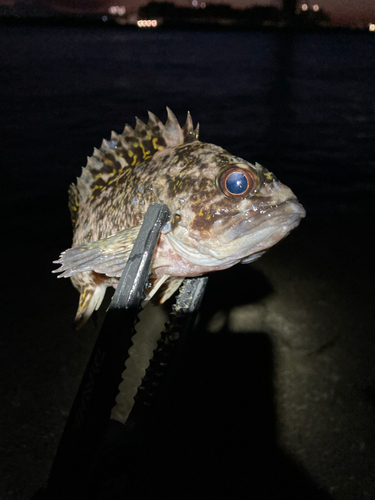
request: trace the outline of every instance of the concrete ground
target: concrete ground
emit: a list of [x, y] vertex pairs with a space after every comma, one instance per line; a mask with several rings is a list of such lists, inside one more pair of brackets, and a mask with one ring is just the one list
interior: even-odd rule
[[[375, 451], [374, 426], [375, 418], [374, 263], [374, 238], [365, 221], [346, 216], [325, 217], [310, 215], [289, 237], [254, 264], [238, 267], [210, 276], [197, 327], [187, 346], [187, 355], [180, 372], [174, 396], [167, 406], [158, 410], [148, 444], [138, 454], [131, 498], [216, 499], [332, 498], [336, 500], [375, 499]], [[46, 482], [62, 430], [97, 333], [93, 321], [77, 333], [71, 327], [77, 303], [77, 295], [68, 280], [59, 280], [51, 272], [51, 263], [70, 242], [70, 230], [65, 197], [51, 199], [25, 199], [5, 221], [5, 234], [12, 234], [3, 247], [2, 295], [1, 376], [1, 443], [0, 499], [5, 500], [28, 500]], [[164, 311], [153, 308], [143, 313], [152, 323], [163, 324]]]

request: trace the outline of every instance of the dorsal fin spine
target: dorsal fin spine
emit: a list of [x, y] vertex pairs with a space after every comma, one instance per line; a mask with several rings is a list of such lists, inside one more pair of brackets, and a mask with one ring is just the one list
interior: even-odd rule
[[133, 136], [133, 130], [127, 123], [124, 128], [124, 130], [122, 134], [122, 136], [126, 137], [128, 136], [130, 136], [128, 137]]
[[191, 115], [189, 111], [188, 110], [187, 115], [186, 122], [183, 128], [185, 135], [190, 134], [193, 132], [193, 123]]
[[197, 140], [198, 140], [199, 136], [200, 128], [199, 122], [198, 122], [194, 131], [193, 132], [194, 135]]
[[146, 128], [146, 124], [141, 120], [137, 117], [136, 118], [136, 125], [135, 130], [137, 130], [138, 128], [138, 130]]
[[111, 147], [116, 149], [118, 144], [119, 139], [121, 136], [115, 132], [113, 131], [111, 131], [110, 141], [110, 145]]
[[[73, 200], [92, 200], [99, 196], [108, 185], [112, 184], [119, 175], [123, 174], [127, 166], [131, 169], [149, 159], [160, 150], [193, 141], [198, 139], [199, 125], [195, 128], [190, 114], [188, 111], [185, 125], [182, 128], [174, 114], [167, 106], [167, 119], [165, 124], [156, 116], [152, 112], [148, 112], [148, 124], [137, 118], [134, 130], [127, 123], [121, 135], [111, 131], [110, 141], [103, 139], [100, 149], [94, 148], [92, 156], [88, 157], [86, 167], [82, 169], [82, 174], [77, 180], [77, 193], [71, 192]], [[72, 201], [69, 205], [78, 209], [78, 204]], [[71, 208], [72, 216], [76, 209]]]

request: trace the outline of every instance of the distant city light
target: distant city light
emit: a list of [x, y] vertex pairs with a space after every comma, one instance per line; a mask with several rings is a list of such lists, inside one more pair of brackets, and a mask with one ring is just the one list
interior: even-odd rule
[[158, 23], [157, 20], [153, 19], [155, 20], [138, 20], [137, 23], [138, 27], [143, 28], [153, 28], [157, 27]]
[[375, 23], [370, 23], [369, 26], [369, 31], [374, 32], [375, 32]]
[[126, 12], [126, 10], [125, 6], [111, 6], [108, 8], [108, 12], [112, 15], [116, 15], [123, 16]]
[[192, 5], [195, 7], [199, 6], [198, 5], [198, 0], [192, 0]]
[[315, 4], [314, 6], [313, 4], [313, 10], [316, 12], [320, 10], [320, 9], [319, 5]]
[[302, 4], [301, 6], [301, 10], [303, 11], [307, 11], [308, 9], [308, 5], [306, 4]]
[[203, 10], [206, 6], [206, 3], [204, 2], [203, 1], [200, 5], [200, 6]]
[[108, 18], [105, 14], [104, 16], [103, 14], [102, 19], [103, 22], [107, 22], [108, 20]]

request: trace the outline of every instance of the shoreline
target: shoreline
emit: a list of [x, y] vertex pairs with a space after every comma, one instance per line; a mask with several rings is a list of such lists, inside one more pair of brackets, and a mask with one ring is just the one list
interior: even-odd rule
[[290, 34], [367, 34], [373, 36], [373, 33], [367, 28], [357, 28], [345, 26], [293, 25], [278, 26], [276, 25], [265, 25], [248, 22], [236, 22], [230, 18], [224, 22], [208, 21], [203, 19], [199, 20], [180, 19], [176, 20], [172, 19], [167, 19], [157, 27], [148, 29], [140, 28], [135, 24], [121, 24], [114, 21], [103, 22], [101, 19], [92, 18], [84, 19], [80, 17], [62, 17], [50, 18], [42, 17], [38, 18], [4, 17], [0, 17], [0, 26], [25, 26], [58, 27], [94, 28], [136, 31], [191, 31], [214, 32], [241, 32], [245, 31], [254, 32]]

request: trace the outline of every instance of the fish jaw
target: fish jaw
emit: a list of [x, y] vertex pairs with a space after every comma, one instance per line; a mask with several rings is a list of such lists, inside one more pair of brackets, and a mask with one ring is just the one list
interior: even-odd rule
[[230, 244], [236, 242], [236, 246], [242, 246], [243, 238], [250, 240], [254, 246], [265, 240], [266, 241], [274, 235], [280, 238], [270, 245], [271, 246], [284, 237], [292, 230], [299, 225], [300, 221], [305, 215], [305, 211], [301, 204], [296, 200], [286, 201], [279, 205], [257, 212], [253, 210], [244, 212], [230, 217], [230, 220], [221, 219], [214, 222], [213, 226], [213, 230], [218, 241], [223, 245]]
[[219, 242], [222, 243], [222, 254], [229, 250], [240, 259], [242, 263], [247, 263], [252, 262], [261, 256], [267, 250], [282, 240], [295, 228], [299, 225], [301, 218], [305, 217], [305, 212], [302, 206], [297, 202], [290, 202], [288, 201], [275, 208], [271, 208], [263, 213], [246, 218], [246, 214], [242, 214], [233, 218], [238, 220], [232, 221], [233, 227], [229, 230], [223, 232], [219, 221], [214, 222], [214, 232]]
[[[189, 276], [193, 276], [194, 269], [200, 274], [228, 268], [240, 262], [249, 263], [259, 258], [268, 249], [287, 236], [293, 229], [299, 225], [300, 221], [305, 215], [305, 210], [287, 187], [291, 194], [290, 198], [275, 206], [262, 207], [255, 210], [255, 204], [247, 210], [231, 215], [224, 216], [213, 223], [211, 231], [203, 238], [198, 237], [186, 227], [180, 226], [175, 227], [174, 231], [166, 234], [170, 247], [178, 257], [181, 269], [183, 267], [189, 270]], [[181, 262], [188, 262], [188, 265], [181, 266]]]

